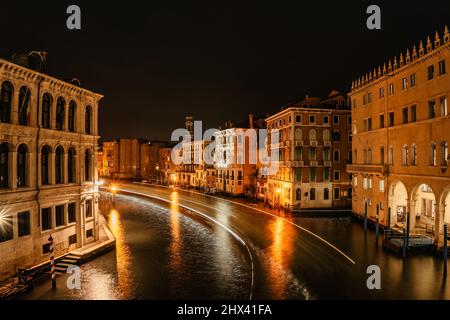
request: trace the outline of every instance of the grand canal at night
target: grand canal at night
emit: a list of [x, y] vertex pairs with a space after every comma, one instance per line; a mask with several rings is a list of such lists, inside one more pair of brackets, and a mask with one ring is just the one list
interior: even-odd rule
[[[448, 299], [450, 292], [442, 275], [443, 269], [442, 259], [426, 254], [412, 256], [406, 261], [382, 249], [381, 238], [377, 240], [373, 232], [364, 233], [363, 227], [349, 218], [332, 218], [276, 217], [242, 205], [225, 200], [183, 191], [136, 185], [124, 185], [120, 189], [124, 194], [117, 194], [114, 207], [109, 193], [102, 193], [102, 209], [109, 226], [117, 241], [116, 250], [109, 252], [82, 266], [82, 290], [68, 290], [64, 287], [67, 276], [58, 277], [58, 290], [51, 290], [48, 278], [44, 277], [36, 281], [34, 289], [21, 298], [28, 299], [270, 299]], [[368, 277], [366, 270], [369, 265], [379, 265], [382, 273], [382, 290], [368, 291], [366, 283]]]

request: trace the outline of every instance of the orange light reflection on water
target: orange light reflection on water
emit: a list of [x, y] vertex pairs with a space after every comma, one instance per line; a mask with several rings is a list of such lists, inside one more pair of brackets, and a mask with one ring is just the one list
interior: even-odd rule
[[123, 298], [128, 298], [133, 297], [134, 291], [133, 289], [131, 267], [132, 265], [132, 257], [130, 248], [126, 242], [124, 236], [124, 229], [123, 225], [121, 221], [120, 213], [115, 209], [110, 211], [108, 223], [111, 231], [116, 239], [116, 259], [117, 263], [118, 285], [118, 291]]
[[182, 262], [182, 246], [183, 246], [181, 234], [180, 219], [180, 215], [178, 203], [178, 192], [171, 192], [170, 214], [170, 220], [171, 240], [169, 249], [170, 255], [170, 260], [169, 265], [172, 272], [178, 273], [182, 272], [183, 265]]
[[293, 252], [293, 240], [294, 236], [293, 229], [281, 219], [274, 219], [268, 227], [269, 234], [271, 235], [272, 243], [268, 250], [269, 257], [268, 258], [269, 263], [268, 268], [269, 282], [272, 288], [273, 296], [274, 299], [283, 299], [289, 282], [289, 278], [285, 270], [289, 270], [288, 266], [289, 266]]

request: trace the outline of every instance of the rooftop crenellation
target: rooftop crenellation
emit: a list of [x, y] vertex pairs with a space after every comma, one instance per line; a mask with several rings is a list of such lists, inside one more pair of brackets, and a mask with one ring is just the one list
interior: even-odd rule
[[417, 49], [416, 45], [413, 46], [412, 51], [408, 48], [405, 53], [400, 53], [399, 57], [396, 56], [388, 61], [388, 63], [384, 63], [383, 66], [379, 66], [370, 71], [352, 82], [351, 90], [353, 91], [362, 87], [396, 70], [412, 63], [416, 60], [429, 53], [450, 42], [450, 34], [447, 24], [444, 29], [443, 38], [436, 30], [433, 41], [430, 36], [427, 37], [426, 44], [421, 40]]

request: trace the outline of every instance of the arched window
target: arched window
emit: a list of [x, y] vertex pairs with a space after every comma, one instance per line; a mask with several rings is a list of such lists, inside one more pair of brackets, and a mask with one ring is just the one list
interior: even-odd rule
[[326, 188], [324, 190], [324, 200], [329, 200], [329, 190], [330, 189]]
[[310, 200], [315, 200], [316, 198], [316, 191], [313, 187], [311, 190], [310, 188]]
[[335, 150], [333, 153], [333, 160], [335, 163], [339, 163], [340, 161], [340, 154], [339, 150]]
[[309, 140], [311, 141], [315, 141], [317, 140], [317, 136], [316, 131], [315, 129], [311, 129], [309, 132]]
[[42, 185], [46, 185], [50, 184], [49, 171], [50, 157], [51, 151], [49, 147], [48, 146], [44, 146], [41, 151], [41, 183]]
[[297, 141], [301, 141], [302, 139], [302, 130], [299, 128], [298, 127], [295, 131], [295, 140]]
[[76, 110], [76, 105], [74, 101], [70, 101], [69, 105], [68, 122], [68, 128], [69, 132], [75, 132], [75, 128]]
[[21, 87], [19, 94], [18, 108], [19, 112], [19, 124], [22, 125], [29, 125], [30, 120], [29, 117], [29, 107], [30, 103], [31, 95], [30, 89], [26, 87]]
[[296, 190], [296, 200], [299, 201], [301, 200], [301, 189], [300, 188]]
[[367, 164], [367, 149], [363, 149], [363, 164]]
[[51, 111], [52, 97], [48, 94], [47, 93], [43, 95], [42, 104], [42, 115], [41, 124], [43, 128], [49, 129], [50, 127], [50, 117]]
[[76, 154], [75, 150], [72, 148], [70, 148], [68, 154], [68, 162], [67, 166], [68, 172], [68, 183], [75, 183], [75, 178], [76, 170], [75, 166], [76, 162], [75, 158]]
[[8, 188], [9, 186], [9, 148], [7, 143], [2, 143], [4, 144], [0, 144], [0, 188]]
[[65, 101], [64, 99], [60, 97], [57, 101], [56, 112], [56, 129], [59, 130], [64, 130], [65, 116]]
[[354, 151], [354, 163], [357, 164], [358, 164], [358, 153], [356, 148]]
[[27, 161], [26, 157], [28, 150], [27, 146], [25, 144], [21, 144], [18, 149], [17, 154], [17, 187], [23, 187], [27, 186]]
[[407, 145], [405, 145], [403, 146], [402, 157], [402, 164], [403, 166], [407, 166], [409, 162], [409, 149]]
[[323, 132], [323, 141], [330, 141], [330, 131], [327, 129], [326, 128]]
[[417, 147], [414, 143], [411, 147], [411, 165], [413, 166], [417, 166]]
[[89, 106], [87, 106], [85, 112], [85, 133], [90, 135], [92, 132], [92, 108]]
[[85, 157], [84, 161], [85, 167], [85, 181], [92, 181], [91, 168], [91, 158], [92, 160], [91, 154], [89, 150], [86, 150], [85, 153]]
[[55, 183], [58, 184], [62, 184], [64, 179], [64, 172], [63, 168], [64, 158], [64, 152], [63, 148], [60, 146], [56, 149], [55, 158]]
[[372, 163], [372, 150], [370, 147], [367, 152], [367, 162], [370, 166]]
[[8, 82], [3, 82], [1, 86], [0, 93], [0, 122], [3, 123], [10, 123], [11, 121], [11, 115], [12, 99], [13, 89], [12, 85]]

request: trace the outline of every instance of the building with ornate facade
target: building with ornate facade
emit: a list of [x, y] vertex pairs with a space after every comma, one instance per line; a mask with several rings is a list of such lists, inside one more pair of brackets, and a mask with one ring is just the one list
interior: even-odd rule
[[40, 72], [47, 54], [34, 52], [29, 55], [15, 55], [15, 63], [0, 59], [0, 279], [16, 273], [19, 268], [29, 267], [42, 262], [49, 261], [50, 252], [49, 237], [53, 236], [56, 257], [99, 240], [99, 226], [97, 173], [98, 105], [102, 96], [91, 91], [81, 88], [78, 81], [65, 82]]
[[[229, 121], [226, 124], [224, 129], [217, 132], [215, 138], [215, 163], [216, 173], [215, 177], [216, 191], [229, 194], [235, 196], [246, 196], [255, 197], [257, 194], [258, 166], [260, 162], [259, 153], [259, 129], [265, 128], [265, 123], [263, 119], [254, 120], [254, 116], [250, 114], [248, 120], [239, 124], [234, 124]], [[256, 158], [252, 159], [251, 152], [251, 148], [255, 148], [255, 154]]]
[[442, 36], [438, 33], [408, 50], [353, 82], [350, 95], [352, 103], [353, 127], [353, 164], [348, 166], [348, 170], [353, 176], [353, 212], [361, 216], [365, 215], [366, 208], [369, 219], [375, 220], [378, 212], [380, 224], [400, 229], [405, 227], [407, 214], [409, 213], [411, 233], [428, 234], [434, 238], [435, 244], [442, 243], [443, 223], [450, 223], [450, 178], [448, 146], [450, 139], [450, 118], [448, 110], [448, 100], [450, 89], [450, 79], [447, 71], [450, 55], [450, 36], [447, 26]]
[[[285, 106], [282, 110], [266, 119], [269, 136], [268, 146], [270, 155], [274, 152], [278, 153], [278, 172], [267, 177], [267, 199], [274, 206], [288, 206], [296, 210], [309, 209], [349, 208], [351, 204], [352, 191], [351, 186], [351, 179], [346, 170], [346, 165], [351, 162], [351, 121], [350, 108], [345, 94], [333, 90], [328, 97], [324, 99], [307, 96], [305, 100], [299, 103]], [[279, 132], [279, 143], [270, 142], [270, 138], [274, 132]]]

